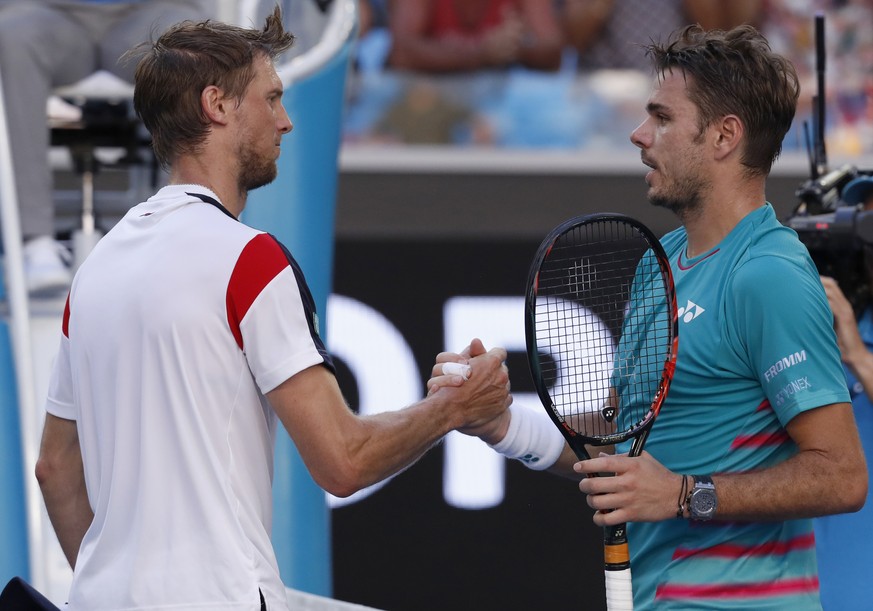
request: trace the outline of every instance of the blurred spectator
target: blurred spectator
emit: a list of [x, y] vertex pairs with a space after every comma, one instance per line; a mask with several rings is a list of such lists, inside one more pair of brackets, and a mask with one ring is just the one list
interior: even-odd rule
[[568, 44], [578, 52], [578, 66], [584, 70], [605, 69], [633, 69], [649, 71], [649, 64], [640, 47], [652, 40], [657, 41], [681, 26], [691, 23], [698, 23], [706, 29], [728, 29], [744, 23], [757, 24], [763, 0], [564, 0], [563, 19]]
[[436, 84], [426, 79], [419, 78], [408, 84], [402, 96], [391, 105], [375, 127], [376, 140], [387, 143], [420, 144], [453, 144], [462, 140], [467, 141], [473, 140], [477, 137], [472, 132], [468, 138], [461, 132], [471, 132], [475, 126], [475, 115], [466, 105], [449, 99]]
[[561, 66], [563, 40], [557, 13], [551, 0], [395, 0], [389, 4], [388, 17], [392, 42], [387, 64], [393, 68], [437, 73], [460, 72], [487, 69], [498, 69], [518, 65], [537, 70], [554, 71]]
[[388, 15], [387, 0], [358, 0], [359, 22], [358, 38], [355, 53], [354, 68], [359, 71], [381, 71], [384, 67], [390, 43], [390, 36], [388, 32]]
[[69, 285], [71, 274], [66, 265], [66, 249], [56, 241], [51, 169], [48, 160], [49, 133], [47, 125], [46, 103], [53, 88], [74, 83], [101, 69], [127, 80], [132, 80], [133, 66], [118, 66], [118, 59], [128, 48], [147, 39], [151, 33], [161, 31], [163, 27], [184, 19], [214, 16], [217, 9], [216, 0], [142, 0], [136, 1], [90, 0], [7, 0], [0, 3], [0, 67], [20, 212], [21, 228], [24, 239], [25, 276], [31, 293], [62, 291]]
[[372, 0], [358, 0], [359, 22], [359, 36], [364, 37], [374, 28], [384, 24], [380, 23], [382, 3], [377, 3]]
[[[771, 0], [766, 3], [761, 30], [770, 42], [772, 48], [793, 61], [801, 81], [801, 93], [798, 117], [805, 120], [810, 118], [812, 99], [817, 94], [814, 14], [820, 11], [825, 15], [827, 128], [826, 137], [829, 152], [841, 155], [855, 156], [872, 150], [873, 134], [873, 0]], [[797, 136], [799, 145], [803, 144], [804, 138]]]
[[[803, 85], [795, 125], [783, 144], [785, 151], [800, 150], [806, 145], [801, 122], [808, 120], [815, 87], [814, 14], [823, 10], [827, 17], [827, 149], [834, 155], [854, 157], [873, 151], [873, 0], [557, 0], [547, 1], [429, 0], [362, 0], [376, 17], [364, 33], [346, 126], [346, 141], [418, 142], [427, 131], [430, 144], [440, 142], [453, 133], [452, 143], [488, 143], [503, 147], [606, 148], [628, 146], [627, 140], [613, 136], [636, 124], [640, 105], [645, 103], [647, 84], [640, 95], [640, 81], [648, 82], [648, 67], [641, 45], [661, 38], [682, 25], [695, 22], [707, 29], [729, 29], [741, 23], [751, 23], [767, 37], [775, 51], [792, 59]], [[550, 62], [538, 63], [496, 51], [514, 46], [545, 49], [538, 57], [551, 57]], [[411, 81], [430, 78], [439, 92], [405, 92]], [[487, 127], [487, 139], [476, 137], [464, 115]], [[518, 22], [526, 22], [529, 34], [519, 43]], [[563, 52], [553, 43], [556, 29], [566, 42]], [[413, 117], [423, 120], [434, 115], [439, 126], [420, 125]], [[501, 22], [500, 6], [509, 7], [510, 20]], [[397, 136], [401, 124], [409, 126], [407, 137]], [[398, 70], [383, 70], [387, 67], [417, 72], [417, 79]], [[484, 42], [493, 34], [493, 48]]]

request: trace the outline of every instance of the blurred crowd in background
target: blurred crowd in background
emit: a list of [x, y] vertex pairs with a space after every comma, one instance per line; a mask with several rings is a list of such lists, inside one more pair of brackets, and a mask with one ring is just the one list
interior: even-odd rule
[[873, 152], [873, 0], [361, 0], [361, 25], [343, 134], [345, 144], [449, 145], [590, 150], [632, 148], [627, 135], [641, 121], [652, 78], [641, 44], [665, 38], [671, 31], [690, 23], [724, 30], [747, 22], [763, 32], [775, 50], [793, 59], [803, 85], [795, 126], [785, 139], [784, 151], [805, 150], [804, 121], [809, 121], [816, 84], [814, 17], [819, 10], [826, 16], [827, 143], [829, 152], [844, 157]]

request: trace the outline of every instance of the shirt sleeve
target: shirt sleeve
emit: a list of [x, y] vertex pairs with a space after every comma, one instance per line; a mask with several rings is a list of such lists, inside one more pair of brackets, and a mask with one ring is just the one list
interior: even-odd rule
[[227, 298], [228, 320], [238, 344], [244, 353], [261, 392], [265, 394], [301, 370], [322, 363], [333, 371], [333, 363], [319, 335], [318, 319], [313, 298], [297, 263], [275, 238], [267, 234], [259, 234], [243, 249], [229, 282]]
[[731, 279], [728, 294], [726, 318], [730, 342], [742, 351], [752, 372], [757, 376], [768, 399], [783, 426], [801, 412], [830, 404], [850, 401], [833, 326], [833, 318], [819, 278], [798, 261], [785, 257], [771, 255], [753, 258], [737, 269]]
[[63, 312], [61, 328], [62, 334], [59, 349], [52, 366], [49, 382], [45, 409], [49, 413], [60, 418], [71, 420], [77, 420], [77, 414], [74, 397], [72, 365], [70, 355], [69, 330], [69, 324], [71, 308], [71, 297], [68, 293]]
[[54, 362], [50, 376], [45, 408], [47, 412], [57, 417], [69, 420], [77, 420], [78, 415], [76, 409], [73, 394], [73, 379], [70, 358], [70, 346], [68, 337], [63, 335], [60, 342], [60, 346]]

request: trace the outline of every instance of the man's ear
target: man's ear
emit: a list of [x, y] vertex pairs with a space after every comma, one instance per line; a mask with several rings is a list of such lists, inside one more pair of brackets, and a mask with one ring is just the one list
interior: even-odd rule
[[211, 85], [203, 89], [200, 96], [201, 106], [206, 117], [212, 122], [220, 124], [226, 124], [228, 120], [228, 101], [221, 89], [213, 85]]
[[744, 134], [744, 126], [741, 120], [735, 115], [727, 115], [720, 120], [717, 124], [716, 136], [714, 144], [717, 158], [721, 159], [739, 150]]

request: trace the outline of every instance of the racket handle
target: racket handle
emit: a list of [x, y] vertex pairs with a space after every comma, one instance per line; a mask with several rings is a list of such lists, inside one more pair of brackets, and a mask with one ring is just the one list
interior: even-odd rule
[[604, 558], [607, 611], [633, 611], [633, 601], [629, 551], [626, 524], [604, 527]]
[[609, 570], [605, 571], [605, 584], [607, 607], [607, 611], [633, 611], [633, 601], [631, 572], [630, 567], [622, 570], [612, 571]]

